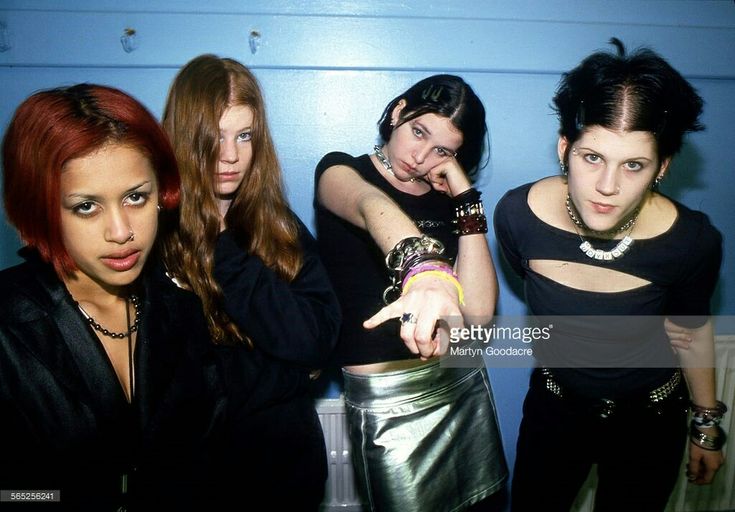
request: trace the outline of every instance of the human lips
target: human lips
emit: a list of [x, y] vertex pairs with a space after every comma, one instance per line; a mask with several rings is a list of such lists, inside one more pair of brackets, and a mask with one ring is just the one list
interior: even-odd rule
[[595, 212], [602, 214], [607, 214], [613, 211], [617, 206], [605, 203], [601, 203], [593, 201], [590, 201], [590, 205]]
[[409, 175], [414, 176], [420, 174], [420, 171], [415, 167], [410, 165], [405, 162], [401, 161], [400, 163], [403, 170], [403, 171]]
[[224, 172], [219, 172], [218, 171], [217, 176], [220, 181], [235, 181], [239, 178], [239, 173], [236, 171], [226, 171]]
[[129, 270], [135, 266], [140, 258], [141, 254], [141, 250], [130, 249], [129, 250], [123, 251], [117, 253], [106, 255], [101, 258], [102, 263], [114, 271], [123, 272]]

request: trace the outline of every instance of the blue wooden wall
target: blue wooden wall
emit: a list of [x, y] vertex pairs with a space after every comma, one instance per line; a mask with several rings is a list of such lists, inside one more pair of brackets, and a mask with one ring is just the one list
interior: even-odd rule
[[[295, 211], [312, 226], [313, 166], [330, 149], [358, 153], [370, 151], [376, 136], [376, 123], [385, 103], [413, 82], [436, 71], [460, 74], [474, 87], [487, 107], [492, 159], [479, 181], [489, 210], [508, 188], [557, 172], [555, 119], [549, 106], [559, 76], [592, 51], [604, 48], [610, 36], [617, 36], [629, 46], [648, 45], [657, 50], [694, 83], [706, 101], [704, 120], [708, 130], [691, 136], [661, 189], [689, 206], [706, 211], [725, 236], [725, 260], [715, 300], [715, 313], [735, 316], [735, 218], [733, 211], [735, 146], [735, 4], [731, 1], [536, 0], [435, 2], [388, 0], [315, 1], [255, 0], [238, 2], [218, 0], [0, 0], [0, 129], [3, 133], [17, 104], [37, 89], [84, 81], [110, 84], [132, 93], [160, 117], [168, 85], [179, 67], [196, 55], [207, 52], [233, 57], [252, 68], [262, 83], [267, 99], [271, 125], [285, 171], [288, 193]], [[498, 402], [507, 453], [512, 463], [522, 397], [525, 393], [527, 370], [490, 370]], [[0, 220], [0, 269], [16, 263], [19, 242], [12, 228]], [[507, 275], [501, 272], [500, 314], [519, 315], [525, 310]], [[127, 27], [135, 30], [137, 49], [127, 53], [119, 40]], [[251, 32], [260, 34], [251, 48]]]

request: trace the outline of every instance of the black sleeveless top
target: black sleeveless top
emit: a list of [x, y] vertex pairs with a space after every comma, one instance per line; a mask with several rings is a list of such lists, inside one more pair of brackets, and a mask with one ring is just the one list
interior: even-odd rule
[[[610, 398], [641, 390], [650, 390], [666, 381], [678, 364], [663, 328], [663, 317], [676, 317], [676, 323], [690, 327], [703, 326], [710, 313], [710, 299], [717, 281], [722, 257], [721, 235], [710, 223], [706, 215], [673, 201], [677, 211], [677, 219], [668, 231], [652, 238], [636, 240], [624, 257], [610, 261], [599, 261], [588, 257], [579, 248], [580, 236], [547, 224], [537, 217], [528, 206], [527, 196], [532, 184], [527, 184], [506, 193], [497, 205], [494, 220], [497, 240], [503, 254], [517, 274], [523, 278], [527, 305], [532, 315], [550, 315], [562, 320], [555, 323], [554, 329], [564, 343], [535, 343], [533, 353], [542, 365], [558, 367], [553, 373], [563, 385], [573, 387], [580, 394]], [[650, 283], [634, 289], [611, 293], [592, 292], [568, 287], [530, 269], [529, 260], [559, 260], [604, 267], [641, 278]], [[596, 249], [609, 250], [619, 242], [588, 238]], [[597, 368], [583, 367], [592, 360]]]
[[[385, 263], [385, 257], [368, 232], [355, 226], [333, 214], [315, 200], [317, 235], [320, 255], [329, 275], [342, 307], [343, 321], [338, 343], [334, 355], [335, 363], [342, 365], [355, 365], [406, 359], [417, 357], [408, 350], [399, 336], [400, 324], [396, 319], [390, 320], [372, 330], [366, 330], [361, 323], [372, 316], [384, 306], [382, 299], [383, 291], [390, 283]], [[331, 166], [342, 165], [351, 167], [367, 181], [381, 190], [399, 205], [416, 223], [422, 232], [441, 241], [445, 246], [445, 254], [452, 259], [456, 257], [458, 245], [457, 236], [453, 234], [454, 207], [449, 197], [433, 190], [419, 196], [404, 193], [391, 186], [376, 169], [367, 154], [357, 157], [334, 151], [326, 155], [317, 165], [315, 180], [317, 184], [323, 172]]]

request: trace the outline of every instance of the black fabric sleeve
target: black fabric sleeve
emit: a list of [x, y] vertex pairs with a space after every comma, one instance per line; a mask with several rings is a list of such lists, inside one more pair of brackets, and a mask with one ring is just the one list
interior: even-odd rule
[[513, 210], [518, 198], [518, 194], [510, 195], [517, 191], [508, 191], [500, 200], [497, 204], [494, 213], [494, 229], [499, 247], [504, 257], [514, 270], [521, 278], [525, 278], [525, 273], [518, 247], [514, 239], [512, 229], [514, 222], [518, 221], [518, 215], [513, 215]]
[[357, 158], [346, 153], [340, 152], [330, 152], [324, 156], [316, 166], [315, 175], [315, 184], [318, 184], [321, 175], [330, 167], [338, 165], [343, 165], [354, 168], [358, 172], [359, 167], [357, 162]]
[[317, 191], [320, 179], [323, 173], [330, 167], [338, 165], [344, 165], [352, 168], [359, 173], [359, 167], [357, 159], [351, 155], [341, 152], [330, 152], [323, 157], [316, 166], [314, 184], [314, 195], [313, 206], [318, 209], [322, 207], [318, 200], [318, 195]]
[[699, 212], [694, 212], [700, 219], [698, 232], [686, 244], [690, 251], [687, 257], [683, 258], [683, 266], [681, 270], [681, 278], [672, 288], [667, 299], [667, 316], [676, 324], [691, 328], [700, 327], [706, 322], [710, 314], [710, 302], [719, 277], [719, 273], [722, 260], [722, 237], [718, 230], [711, 225], [707, 216]]
[[325, 363], [335, 345], [341, 319], [341, 315], [337, 299], [324, 268], [317, 254], [316, 242], [305, 226], [299, 221], [301, 246], [304, 254], [303, 267], [292, 282], [286, 282], [264, 264], [260, 258], [249, 254], [237, 244], [232, 234], [227, 231], [221, 233], [215, 248], [215, 266], [214, 275], [224, 293], [226, 312], [244, 333], [249, 336], [260, 350], [277, 359], [316, 369]]

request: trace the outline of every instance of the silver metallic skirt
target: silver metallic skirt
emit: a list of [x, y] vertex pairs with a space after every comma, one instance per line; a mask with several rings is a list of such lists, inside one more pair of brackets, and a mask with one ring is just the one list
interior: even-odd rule
[[357, 479], [366, 508], [373, 511], [460, 511], [499, 490], [507, 477], [507, 468], [503, 452], [491, 387], [485, 368], [442, 368], [437, 361], [417, 368], [371, 375], [355, 374], [344, 369], [346, 409]]

